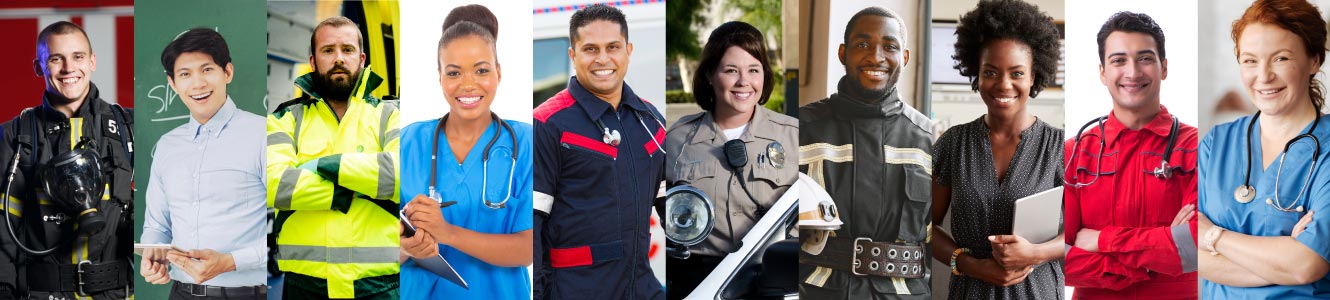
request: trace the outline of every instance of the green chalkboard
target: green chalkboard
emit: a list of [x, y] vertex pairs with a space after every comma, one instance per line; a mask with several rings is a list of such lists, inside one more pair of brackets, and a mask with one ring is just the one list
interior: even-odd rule
[[[135, 4], [134, 50], [135, 164], [135, 241], [138, 242], [144, 218], [145, 195], [154, 148], [160, 136], [172, 129], [188, 122], [188, 110], [168, 84], [166, 76], [160, 62], [161, 53], [167, 44], [180, 34], [192, 28], [201, 27], [211, 28], [221, 33], [228, 43], [235, 72], [233, 80], [228, 86], [228, 93], [239, 108], [262, 116], [266, 114], [265, 104], [267, 64], [266, 59], [266, 2], [258, 0], [218, 1], [192, 0], [137, 0]], [[166, 299], [170, 285], [152, 285], [147, 283], [135, 272], [136, 299]], [[137, 271], [139, 264], [137, 256], [134, 263]]]

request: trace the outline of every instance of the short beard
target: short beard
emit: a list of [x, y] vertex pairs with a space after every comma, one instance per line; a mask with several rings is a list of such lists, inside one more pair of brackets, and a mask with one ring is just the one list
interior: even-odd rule
[[[354, 88], [356, 82], [361, 75], [362, 69], [351, 73], [347, 80], [343, 82], [336, 81], [330, 78], [327, 73], [323, 73], [315, 72], [319, 93], [326, 99], [343, 100], [347, 100]], [[330, 72], [340, 69], [344, 71], [350, 71], [340, 66], [335, 66]]]

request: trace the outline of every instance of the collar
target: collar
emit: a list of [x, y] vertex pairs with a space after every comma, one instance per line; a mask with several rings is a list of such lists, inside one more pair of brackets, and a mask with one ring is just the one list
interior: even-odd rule
[[[767, 134], [775, 131], [763, 130], [755, 130], [761, 124], [765, 123], [770, 118], [769, 114], [776, 113], [758, 105], [755, 109], [752, 117], [747, 124], [747, 129], [740, 135], [739, 140], [751, 141], [755, 138], [761, 138], [775, 140], [776, 138]], [[716, 144], [718, 139], [723, 137], [722, 130], [716, 125], [714, 117], [711, 112], [707, 112], [695, 122], [701, 122], [693, 126], [697, 126], [697, 133], [689, 143], [701, 143], [706, 142]]]
[[[1141, 132], [1148, 132], [1162, 138], [1167, 138], [1171, 132], [1173, 117], [1162, 104], [1160, 110], [1152, 120], [1140, 129]], [[1123, 131], [1131, 130], [1115, 118], [1115, 112], [1111, 112], [1104, 124], [1105, 143], [1110, 145], [1118, 138]], [[1091, 131], [1090, 134], [1097, 135], [1098, 131]]]
[[207, 124], [201, 124], [191, 116], [187, 124], [187, 128], [193, 133], [192, 140], [196, 142], [204, 131], [204, 129], [214, 137], [218, 137], [234, 115], [237, 109], [230, 96], [228, 95], [223, 106], [217, 111]]
[[[89, 83], [89, 89], [84, 99], [79, 108], [75, 110], [74, 117], [84, 117], [92, 115], [92, 106], [95, 105], [95, 101], [102, 101], [99, 95], [99, 91], [95, 84]], [[50, 101], [51, 96], [49, 92], [43, 91], [43, 100], [40, 108], [45, 111], [50, 115], [58, 117], [60, 121], [68, 119], [65, 115], [54, 108]]]
[[[366, 65], [362, 71], [360, 78], [356, 81], [351, 94], [348, 98], [348, 106], [355, 102], [350, 100], [363, 100], [385, 80], [382, 77], [372, 71], [369, 65]], [[317, 72], [310, 72], [297, 78], [294, 83], [304, 94], [314, 99], [321, 100], [325, 99], [317, 93], [317, 89], [313, 88], [318, 84], [315, 78]]]
[[[572, 76], [568, 82], [567, 89], [577, 104], [580, 105], [587, 114], [593, 120], [599, 120], [602, 115], [611, 109], [610, 104], [591, 93], [579, 84], [576, 76]], [[644, 112], [651, 112], [644, 101], [638, 97], [628, 84], [625, 82], [622, 87], [620, 106], [625, 107]]]
[[860, 96], [845, 92], [857, 87], [849, 87], [850, 82], [847, 76], [842, 76], [837, 86], [838, 92], [831, 96], [831, 103], [835, 112], [840, 116], [859, 118], [882, 117], [903, 114], [903, 107], [904, 103], [899, 99], [899, 90], [893, 87], [884, 95], [879, 99], [865, 99]]

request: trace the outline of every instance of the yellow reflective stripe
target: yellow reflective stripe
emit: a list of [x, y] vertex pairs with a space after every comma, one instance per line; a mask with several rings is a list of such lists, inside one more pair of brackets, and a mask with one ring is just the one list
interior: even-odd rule
[[804, 145], [799, 147], [800, 155], [800, 164], [805, 165], [817, 161], [848, 162], [853, 161], [853, 144], [837, 145], [833, 145], [826, 143], [813, 143], [815, 144]]
[[10, 196], [8, 200], [10, 208], [9, 213], [17, 217], [21, 217], [21, 210], [22, 212], [21, 205], [22, 201], [20, 199]]
[[883, 155], [885, 163], [894, 164], [914, 164], [923, 167], [927, 173], [931, 175], [932, 167], [932, 158], [930, 154], [922, 149], [914, 148], [899, 148], [883, 145], [884, 150]]
[[104, 187], [104, 192], [102, 196], [101, 200], [106, 201], [110, 200], [111, 198], [111, 189], [109, 185], [109, 183], [106, 183]]
[[832, 273], [832, 269], [820, 266], [816, 266], [815, 269], [805, 281], [805, 283], [818, 287], [823, 287], [828, 279]]
[[80, 118], [71, 118], [70, 121], [70, 149], [72, 150], [74, 146], [78, 143], [79, 139], [83, 136], [83, 118], [79, 117]]
[[912, 294], [906, 283], [904, 278], [896, 277], [891, 278], [893, 284], [895, 288], [895, 293], [901, 295], [907, 295]]

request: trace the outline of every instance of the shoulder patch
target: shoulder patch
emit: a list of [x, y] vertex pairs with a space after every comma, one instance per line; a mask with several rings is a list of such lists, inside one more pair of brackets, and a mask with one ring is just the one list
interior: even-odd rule
[[548, 119], [555, 114], [573, 105], [576, 101], [566, 89], [564, 89], [541, 104], [533, 112], [533, 118], [541, 122], [547, 122]]

